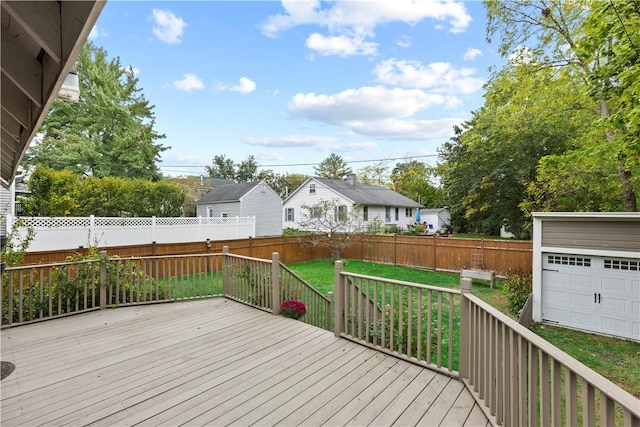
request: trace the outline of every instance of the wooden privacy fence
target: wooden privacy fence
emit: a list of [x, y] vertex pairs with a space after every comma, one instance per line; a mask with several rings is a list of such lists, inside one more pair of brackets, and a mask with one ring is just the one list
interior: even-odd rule
[[[459, 272], [462, 268], [477, 268], [495, 271], [499, 276], [505, 276], [512, 271], [532, 272], [532, 243], [527, 241], [470, 239], [461, 239], [450, 237], [382, 235], [352, 235], [352, 244], [343, 252], [343, 259], [353, 259], [441, 271]], [[152, 244], [101, 248], [108, 250], [109, 254], [116, 254], [122, 257], [145, 257], [169, 255], [183, 255], [219, 253], [225, 245], [229, 247], [230, 253], [261, 259], [270, 259], [273, 252], [280, 253], [280, 261], [286, 264], [329, 258], [331, 253], [325, 248], [312, 247], [307, 244], [304, 237], [290, 236], [275, 236], [233, 240], [189, 242], [174, 244]], [[23, 264], [52, 263], [65, 261], [66, 257], [78, 253], [87, 253], [88, 248], [79, 248], [74, 250], [41, 252], [28, 252]]]

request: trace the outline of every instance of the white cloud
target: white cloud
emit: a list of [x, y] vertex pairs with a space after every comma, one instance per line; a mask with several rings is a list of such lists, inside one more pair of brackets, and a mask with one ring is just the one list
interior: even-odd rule
[[417, 89], [385, 88], [381, 86], [374, 87], [362, 87], [358, 89], [349, 89], [333, 95], [324, 95], [312, 93], [297, 93], [289, 102], [288, 107], [289, 111], [293, 116], [316, 120], [327, 123], [347, 125], [352, 122], [359, 121], [372, 121], [411, 116], [422, 110], [437, 105], [451, 107], [461, 104], [457, 98], [438, 94], [431, 94]]
[[378, 82], [398, 86], [413, 88], [430, 89], [436, 92], [453, 94], [457, 93], [466, 94], [476, 92], [482, 88], [484, 81], [475, 75], [477, 71], [472, 68], [456, 68], [448, 62], [436, 62], [425, 65], [417, 61], [407, 61], [391, 58], [378, 64], [374, 70]]
[[377, 51], [377, 43], [364, 40], [370, 33], [355, 35], [352, 36], [345, 34], [334, 36], [324, 36], [318, 33], [313, 33], [306, 39], [306, 46], [310, 49], [324, 56], [335, 55], [344, 57], [356, 55], [374, 55]]
[[331, 31], [339, 32], [346, 28], [362, 28], [372, 30], [378, 25], [391, 22], [403, 22], [410, 25], [414, 25], [426, 19], [434, 19], [441, 22], [448, 22], [451, 32], [463, 32], [470, 24], [472, 19], [466, 9], [464, 2], [452, 0], [439, 1], [421, 0], [385, 0], [361, 1], [340, 0], [330, 3], [330, 6], [324, 7], [319, 0], [304, 1], [292, 0], [283, 0], [282, 3], [285, 13], [269, 16], [262, 26], [263, 33], [269, 36], [274, 36], [298, 25], [313, 24], [328, 28]]
[[461, 118], [446, 118], [435, 120], [401, 120], [393, 119], [371, 122], [357, 122], [351, 123], [352, 129], [362, 135], [383, 139], [398, 140], [422, 140], [442, 138], [448, 138], [453, 136], [453, 126], [458, 125], [465, 120]]
[[250, 79], [246, 77], [241, 77], [237, 85], [230, 86], [230, 85], [220, 82], [215, 83], [215, 89], [218, 91], [230, 91], [237, 92], [243, 94], [247, 94], [254, 91], [258, 85]]
[[178, 17], [168, 10], [162, 10], [154, 8], [152, 11], [153, 15], [154, 26], [152, 30], [153, 34], [157, 36], [159, 40], [171, 44], [177, 44], [181, 42], [181, 38], [187, 25], [185, 21], [182, 18]]
[[482, 55], [483, 54], [481, 50], [474, 48], [468, 48], [465, 53], [464, 52], [463, 58], [465, 61], [469, 61], [473, 60], [477, 57]]
[[94, 40], [98, 38], [99, 37], [103, 37], [107, 36], [107, 33], [96, 25], [94, 25], [88, 37], [90, 40]]
[[241, 77], [239, 80], [239, 84], [228, 88], [229, 91], [237, 92], [243, 94], [247, 94], [254, 91], [257, 87], [255, 82], [246, 77]]
[[177, 89], [185, 91], [190, 91], [195, 89], [199, 90], [204, 88], [204, 83], [194, 74], [183, 74], [182, 80], [177, 80], [172, 83], [172, 86]]
[[256, 159], [260, 161], [281, 161], [285, 160], [285, 156], [281, 154], [281, 152], [274, 150], [268, 150], [264, 151], [260, 151], [256, 153], [255, 154]]
[[250, 145], [277, 147], [315, 147], [321, 145], [329, 144], [335, 142], [336, 138], [332, 137], [328, 137], [308, 135], [288, 135], [290, 136], [274, 137], [264, 137], [260, 138], [254, 137], [247, 137], [243, 140]]
[[130, 66], [127, 67], [123, 69], [126, 73], [127, 73], [135, 77], [139, 75], [140, 73], [140, 69], [136, 67]]
[[262, 137], [264, 138], [250, 137], [244, 138], [245, 142], [250, 145], [284, 148], [315, 148], [322, 151], [327, 151], [350, 152], [372, 149], [377, 147], [376, 142], [343, 142], [334, 137], [330, 137], [311, 135], [289, 135], [278, 137]]

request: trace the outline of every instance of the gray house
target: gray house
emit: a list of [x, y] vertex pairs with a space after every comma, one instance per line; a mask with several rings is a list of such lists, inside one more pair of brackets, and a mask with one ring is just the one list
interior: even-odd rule
[[243, 217], [254, 216], [256, 220], [256, 236], [282, 235], [282, 200], [265, 181], [258, 182], [237, 183], [218, 186], [196, 201], [196, 215], [204, 217]]

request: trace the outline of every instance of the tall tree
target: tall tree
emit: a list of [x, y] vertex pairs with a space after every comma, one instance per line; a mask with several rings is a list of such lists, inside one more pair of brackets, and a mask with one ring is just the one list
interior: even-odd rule
[[403, 163], [398, 163], [393, 169], [391, 173], [391, 179], [393, 183], [393, 190], [411, 199], [419, 202], [428, 208], [437, 208], [442, 207], [443, 199], [442, 192], [435, 184], [435, 180], [436, 172], [435, 168], [417, 160], [414, 160]]
[[332, 153], [317, 166], [313, 168], [320, 178], [321, 177], [330, 179], [341, 180], [346, 178], [346, 176], [353, 173], [352, 169], [348, 165], [341, 156], [334, 153]]
[[154, 129], [155, 123], [154, 107], [147, 101], [138, 85], [138, 80], [131, 68], [124, 68], [118, 58], [109, 60], [105, 50], [88, 41], [78, 55], [77, 66], [80, 89], [80, 98], [78, 103], [55, 102], [40, 131], [45, 134], [42, 142], [33, 146], [28, 153], [26, 162], [32, 165], [39, 164], [59, 170], [67, 169], [80, 173], [101, 177], [110, 176], [139, 178], [156, 180], [161, 177], [156, 163], [160, 158], [160, 153], [168, 148], [157, 142], [165, 137]]
[[[258, 179], [258, 164], [253, 155], [249, 155], [246, 159], [241, 162], [237, 165], [237, 170], [235, 178], [237, 182], [250, 182]], [[266, 176], [267, 174], [262, 175]]]
[[391, 187], [389, 167], [387, 165], [386, 161], [381, 161], [375, 164], [367, 166], [357, 171], [357, 180], [362, 183], [372, 185]]
[[211, 166], [204, 166], [209, 176], [215, 178], [228, 179], [233, 180], [236, 176], [236, 166], [233, 160], [229, 158], [227, 158], [224, 154], [220, 155], [214, 155]]
[[490, 81], [487, 87], [484, 106], [475, 112], [472, 118], [456, 130], [456, 135], [440, 149], [440, 172], [446, 197], [446, 203], [451, 210], [455, 227], [468, 226], [470, 231], [496, 233], [502, 225], [506, 225], [508, 230], [519, 236], [525, 236], [527, 218], [520, 205], [527, 198], [526, 189], [530, 182], [535, 182], [540, 159], [550, 155], [562, 155], [589, 138], [595, 114], [589, 107], [594, 104], [586, 95], [584, 88], [574, 83], [569, 77], [550, 68], [533, 73], [529, 69], [537, 65], [523, 63], [505, 68]]
[[633, 121], [637, 116], [637, 93], [639, 76], [638, 63], [639, 30], [638, 5], [634, 0], [607, 1], [521, 0], [484, 0], [488, 15], [487, 34], [489, 42], [495, 37], [499, 38], [500, 52], [503, 56], [509, 56], [524, 46], [528, 48], [527, 53], [537, 65], [532, 71], [548, 69], [565, 69], [589, 87], [589, 92], [598, 104], [598, 111], [601, 117], [601, 147], [587, 147], [594, 154], [617, 159], [617, 169], [624, 209], [628, 211], [637, 211], [637, 195], [633, 180], [632, 169], [638, 162], [637, 138], [628, 138], [629, 129], [637, 128]]

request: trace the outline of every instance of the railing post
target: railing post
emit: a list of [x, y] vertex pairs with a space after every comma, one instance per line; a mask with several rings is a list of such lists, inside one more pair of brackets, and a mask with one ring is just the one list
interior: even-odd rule
[[335, 300], [334, 304], [335, 308], [334, 320], [335, 336], [340, 338], [340, 334], [344, 332], [345, 325], [344, 324], [344, 296], [343, 281], [340, 273], [343, 271], [343, 261], [337, 260], [335, 264], [334, 290]]
[[460, 326], [459, 359], [459, 374], [461, 379], [469, 379], [469, 357], [471, 352], [470, 343], [471, 329], [470, 320], [470, 303], [467, 297], [467, 295], [471, 293], [472, 283], [472, 279], [468, 278], [461, 278], [460, 285], [461, 295], [460, 308]]
[[223, 280], [223, 296], [227, 296], [230, 295], [229, 269], [229, 260], [228, 256], [229, 252], [229, 246], [223, 246], [222, 250], [223, 254], [223, 262], [222, 266]]
[[272, 255], [272, 314], [277, 316], [280, 312], [280, 295], [279, 272], [280, 263], [279, 260], [279, 252], [273, 252]]
[[100, 310], [106, 309], [107, 301], [107, 290], [106, 283], [107, 273], [106, 269], [107, 257], [107, 251], [102, 250], [104, 251], [100, 251], [99, 257], [100, 267], [100, 279], [99, 277], [100, 285]]
[[333, 329], [332, 318], [333, 320], [333, 311], [335, 303], [335, 301], [334, 292], [328, 292], [327, 295], [329, 302], [327, 306], [327, 314], [326, 312], [327, 323], [326, 327], [329, 332]]

